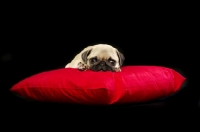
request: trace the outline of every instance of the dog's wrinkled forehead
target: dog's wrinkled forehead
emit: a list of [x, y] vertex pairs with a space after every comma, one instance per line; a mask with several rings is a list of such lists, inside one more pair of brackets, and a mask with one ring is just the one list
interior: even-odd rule
[[93, 47], [91, 53], [88, 57], [90, 58], [91, 57], [97, 57], [99, 59], [104, 59], [106, 60], [110, 58], [111, 56], [113, 60], [114, 59], [117, 59], [118, 57], [116, 51], [117, 50], [113, 47], [109, 45], [97, 45]]

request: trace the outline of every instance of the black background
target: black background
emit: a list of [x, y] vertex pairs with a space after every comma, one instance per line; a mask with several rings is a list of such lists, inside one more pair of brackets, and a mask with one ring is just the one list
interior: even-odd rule
[[[197, 75], [198, 63], [197, 56], [198, 51], [195, 39], [197, 36], [195, 33], [196, 28], [195, 24], [196, 20], [188, 10], [176, 10], [166, 9], [167, 10], [147, 8], [147, 10], [126, 8], [126, 11], [113, 11], [109, 12], [95, 7], [87, 12], [82, 12], [82, 10], [74, 10], [66, 8], [55, 8], [51, 7], [47, 8], [19, 8], [12, 10], [8, 9], [3, 11], [5, 16], [2, 33], [2, 42], [0, 46], [1, 80], [1, 87], [2, 107], [5, 113], [10, 120], [22, 118], [26, 120], [30, 117], [35, 119], [40, 117], [45, 121], [53, 117], [57, 119], [61, 116], [65, 118], [74, 115], [70, 119], [74, 119], [74, 123], [81, 120], [82, 123], [86, 117], [93, 120], [113, 115], [112, 118], [107, 118], [110, 122], [117, 115], [121, 117], [152, 117], [159, 116], [161, 117], [169, 115], [177, 115], [191, 117], [195, 117], [199, 108], [198, 102], [199, 98], [198, 86], [195, 87], [193, 77]], [[27, 102], [18, 98], [8, 91], [15, 83], [27, 77], [40, 72], [64, 67], [78, 53], [85, 47], [97, 43], [108, 43], [119, 49], [125, 55], [125, 60], [124, 65], [156, 65], [169, 67], [178, 71], [186, 77], [187, 81], [183, 88], [176, 94], [160, 103], [138, 104], [129, 106], [103, 107], [95, 107], [75, 106], [59, 104]], [[186, 112], [186, 108], [191, 111]], [[184, 111], [183, 115], [180, 111]], [[68, 113], [66, 116], [64, 113]], [[107, 116], [101, 116], [102, 114]]]

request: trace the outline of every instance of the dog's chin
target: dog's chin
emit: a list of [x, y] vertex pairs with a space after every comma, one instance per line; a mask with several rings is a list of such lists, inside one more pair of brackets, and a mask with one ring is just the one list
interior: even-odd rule
[[94, 65], [90, 67], [91, 70], [96, 71], [109, 71], [116, 72], [115, 68], [113, 68], [109, 66], [105, 65], [107, 66]]

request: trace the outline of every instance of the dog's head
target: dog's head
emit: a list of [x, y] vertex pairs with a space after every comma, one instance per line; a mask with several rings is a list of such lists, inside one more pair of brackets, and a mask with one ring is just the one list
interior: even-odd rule
[[96, 45], [90, 47], [92, 48], [88, 50], [83, 52], [81, 56], [82, 56], [83, 61], [90, 67], [88, 68], [94, 71], [101, 71], [99, 70], [106, 71], [121, 71], [120, 67], [122, 66], [123, 62], [125, 59], [123, 54], [121, 53], [115, 48], [110, 45], [104, 44], [100, 44]]

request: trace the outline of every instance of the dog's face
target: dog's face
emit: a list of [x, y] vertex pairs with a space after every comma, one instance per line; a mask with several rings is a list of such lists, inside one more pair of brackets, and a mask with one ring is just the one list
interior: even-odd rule
[[84, 62], [88, 65], [89, 69], [93, 70], [94, 71], [101, 71], [99, 70], [106, 71], [118, 71], [122, 70], [120, 68], [122, 65], [125, 58], [124, 58], [123, 54], [122, 54], [115, 48], [109, 45], [104, 44], [100, 44], [98, 45], [92, 46], [91, 49], [88, 50], [82, 53], [82, 58]]

